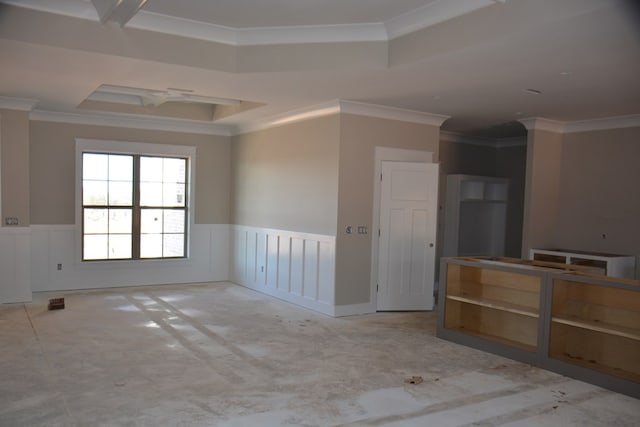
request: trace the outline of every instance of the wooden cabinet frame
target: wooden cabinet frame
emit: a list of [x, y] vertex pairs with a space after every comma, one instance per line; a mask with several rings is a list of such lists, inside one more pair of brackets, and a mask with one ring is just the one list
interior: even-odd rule
[[442, 258], [441, 265], [437, 336], [442, 338], [537, 366], [629, 395], [640, 398], [640, 281], [591, 275], [589, 269], [579, 266], [502, 258], [486, 258]]

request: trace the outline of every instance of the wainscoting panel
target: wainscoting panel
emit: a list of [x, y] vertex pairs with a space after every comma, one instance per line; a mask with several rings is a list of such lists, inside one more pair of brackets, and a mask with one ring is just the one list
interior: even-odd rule
[[231, 280], [236, 283], [301, 306], [330, 315], [335, 315], [334, 304], [335, 236], [319, 235], [261, 228], [233, 225], [232, 230], [231, 254], [233, 254], [230, 271], [234, 274]]
[[8, 303], [27, 302], [32, 300], [30, 263], [31, 255], [31, 244], [30, 229], [27, 227], [0, 227], [0, 303]]
[[192, 227], [190, 257], [184, 260], [163, 260], [88, 262], [81, 262], [76, 236], [77, 230], [74, 225], [31, 225], [31, 242], [32, 250], [30, 259], [31, 289], [35, 291], [50, 291], [167, 284], [174, 284], [219, 281], [229, 280], [229, 225], [197, 224]]

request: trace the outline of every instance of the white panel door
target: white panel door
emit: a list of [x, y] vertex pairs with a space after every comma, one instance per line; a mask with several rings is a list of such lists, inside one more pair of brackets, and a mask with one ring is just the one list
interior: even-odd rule
[[435, 252], [437, 212], [438, 164], [428, 163], [397, 162], [383, 161], [380, 206], [380, 236], [379, 247], [377, 309], [381, 311], [404, 310], [432, 310], [434, 305], [433, 292], [436, 250]]

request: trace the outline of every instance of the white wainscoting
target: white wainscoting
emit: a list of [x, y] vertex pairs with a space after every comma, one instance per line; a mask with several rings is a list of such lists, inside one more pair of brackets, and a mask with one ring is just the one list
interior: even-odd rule
[[231, 281], [241, 285], [278, 298], [335, 317], [335, 236], [321, 235], [235, 225], [231, 225]]
[[30, 270], [31, 247], [30, 230], [28, 227], [0, 227], [0, 303], [6, 303], [27, 302], [32, 300]]
[[[190, 258], [185, 260], [155, 260], [137, 261], [81, 262], [76, 247], [76, 225], [31, 225], [31, 290], [36, 291], [49, 291], [168, 284], [220, 281], [229, 280], [229, 225], [207, 224], [197, 224], [192, 227]], [[57, 270], [60, 263], [62, 270]]]

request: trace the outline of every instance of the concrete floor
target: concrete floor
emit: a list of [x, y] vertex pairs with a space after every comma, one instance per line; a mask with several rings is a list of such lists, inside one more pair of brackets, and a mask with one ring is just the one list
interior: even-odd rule
[[[640, 426], [640, 401], [543, 370], [435, 338], [435, 313], [385, 313], [347, 318], [329, 318], [228, 283], [137, 288], [58, 294], [36, 294], [33, 303], [0, 306], [0, 425], [5, 426], [271, 426], [491, 426]], [[65, 296], [67, 309], [47, 312], [48, 297]], [[407, 384], [406, 377], [423, 376], [422, 384]]]

